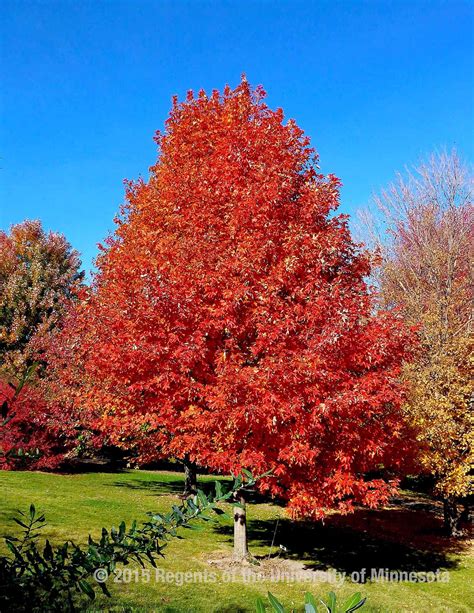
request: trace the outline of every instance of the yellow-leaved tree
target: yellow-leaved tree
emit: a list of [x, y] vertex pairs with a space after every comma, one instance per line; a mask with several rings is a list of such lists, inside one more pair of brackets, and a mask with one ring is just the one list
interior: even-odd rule
[[382, 303], [401, 309], [407, 323], [417, 326], [420, 343], [417, 358], [405, 367], [404, 375], [408, 384], [406, 408], [407, 417], [416, 428], [420, 447], [420, 461], [423, 471], [434, 476], [436, 493], [443, 499], [445, 526], [450, 536], [462, 533], [462, 521], [469, 516], [468, 504], [473, 492], [473, 447], [474, 429], [473, 362], [474, 230], [473, 177], [470, 168], [462, 162], [456, 151], [433, 154], [427, 161], [398, 178], [376, 197], [377, 244], [382, 259], [378, 279]]

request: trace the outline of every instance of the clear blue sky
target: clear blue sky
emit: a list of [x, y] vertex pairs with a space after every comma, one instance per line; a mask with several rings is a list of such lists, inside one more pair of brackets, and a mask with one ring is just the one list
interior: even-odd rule
[[62, 231], [82, 254], [85, 267], [89, 268], [99, 243], [113, 227], [113, 217], [123, 199], [123, 179], [145, 176], [157, 156], [152, 134], [164, 125], [173, 93], [183, 97], [187, 89], [221, 89], [226, 82], [235, 87], [244, 71], [252, 84], [264, 84], [271, 107], [281, 106], [310, 136], [321, 157], [322, 171], [335, 173], [344, 181], [342, 211], [350, 213], [367, 202], [372, 193], [392, 178], [394, 172], [435, 148], [455, 145], [466, 158], [473, 160], [473, 1], [358, 1], [334, 2], [236, 1], [134, 0], [52, 1], [2, 0], [1, 27], [0, 228], [27, 218], [40, 218], [47, 228]]

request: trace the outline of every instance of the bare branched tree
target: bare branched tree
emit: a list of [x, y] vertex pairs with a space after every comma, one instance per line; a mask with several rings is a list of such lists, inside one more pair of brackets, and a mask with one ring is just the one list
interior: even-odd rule
[[377, 212], [362, 217], [369, 240], [380, 256], [380, 266], [376, 274], [382, 306], [399, 308], [408, 324], [418, 326], [421, 350], [414, 363], [406, 369], [405, 374], [410, 391], [407, 406], [407, 414], [418, 429], [423, 467], [436, 478], [438, 491], [445, 501], [445, 523], [450, 534], [457, 532], [459, 520], [457, 502], [473, 493], [473, 416], [469, 409], [472, 398], [472, 332], [474, 293], [474, 210], [473, 202], [474, 184], [472, 169], [460, 159], [456, 151], [443, 152], [433, 155], [415, 168], [397, 176], [396, 180], [373, 199]]

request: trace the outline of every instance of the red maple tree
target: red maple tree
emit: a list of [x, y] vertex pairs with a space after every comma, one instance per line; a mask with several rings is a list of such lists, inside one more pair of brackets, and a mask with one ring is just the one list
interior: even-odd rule
[[292, 121], [284, 122], [283, 111], [268, 109], [262, 88], [252, 90], [244, 78], [237, 89], [196, 95], [190, 92], [185, 102], [175, 100], [164, 132], [156, 135], [160, 155], [148, 181], [127, 184], [127, 202], [97, 262], [98, 271], [88, 301], [82, 305], [81, 341], [86, 379], [91, 382], [81, 401], [97, 413], [97, 421], [117, 445], [142, 440], [154, 452], [189, 459], [214, 470], [239, 472], [243, 467], [259, 474], [272, 469], [273, 475], [260, 481], [260, 487], [287, 500], [290, 511], [299, 516], [321, 517], [329, 507], [349, 511], [356, 502], [374, 506], [386, 500], [394, 484], [366, 475], [375, 469], [400, 466], [407, 448], [400, 406], [402, 394], [398, 376], [410, 345], [410, 335], [394, 314], [375, 312], [366, 279], [371, 267], [370, 256], [352, 241], [345, 216], [332, 214], [339, 204], [339, 179], [318, 173], [317, 156], [300, 128]]
[[0, 468], [4, 470], [17, 469], [55, 469], [61, 464], [71, 444], [70, 440], [66, 435], [63, 419], [58, 418], [58, 407], [46, 401], [40, 387], [26, 384], [20, 394], [16, 395], [14, 389], [3, 381], [0, 381], [0, 406], [5, 407], [4, 413], [0, 418]]

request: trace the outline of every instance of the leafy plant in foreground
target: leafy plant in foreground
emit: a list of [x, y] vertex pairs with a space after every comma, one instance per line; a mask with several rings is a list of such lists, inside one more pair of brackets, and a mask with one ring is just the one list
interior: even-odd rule
[[[362, 598], [361, 593], [357, 592], [350, 596], [346, 602], [340, 607], [337, 606], [336, 597], [335, 593], [330, 591], [327, 602], [319, 598], [319, 601], [323, 607], [322, 611], [325, 613], [351, 613], [359, 609], [364, 605], [366, 598]], [[318, 610], [315, 598], [310, 592], [305, 593], [305, 613], [317, 613]], [[270, 592], [268, 592], [268, 598], [272, 611], [279, 613], [285, 613], [286, 609], [278, 599]], [[256, 604], [256, 609], [257, 613], [265, 613], [266, 609], [266, 605], [263, 600], [259, 598]]]
[[[34, 505], [30, 506], [29, 514], [21, 512], [14, 520], [23, 530], [22, 537], [6, 536], [6, 543], [11, 555], [0, 556], [0, 610], [31, 611], [74, 611], [81, 595], [86, 595], [91, 599], [95, 599], [97, 586], [105, 595], [110, 596], [106, 581], [114, 572], [117, 565], [135, 562], [144, 567], [147, 563], [155, 567], [157, 558], [164, 557], [164, 549], [169, 539], [178, 538], [179, 528], [192, 528], [192, 522], [197, 519], [210, 521], [209, 512], [226, 515], [217, 505], [229, 500], [242, 485], [242, 477], [238, 476], [230, 490], [224, 493], [219, 482], [215, 483], [215, 495], [207, 496], [200, 489], [195, 496], [184, 500], [181, 506], [174, 505], [168, 514], [148, 513], [149, 520], [139, 526], [135, 521], [127, 528], [125, 522], [109, 530], [102, 528], [101, 538], [97, 541], [90, 535], [86, 546], [80, 546], [69, 540], [58, 546], [52, 546], [49, 540], [40, 541], [40, 531], [45, 525], [45, 516], [37, 513]], [[249, 477], [246, 485], [253, 485], [257, 479]]]

